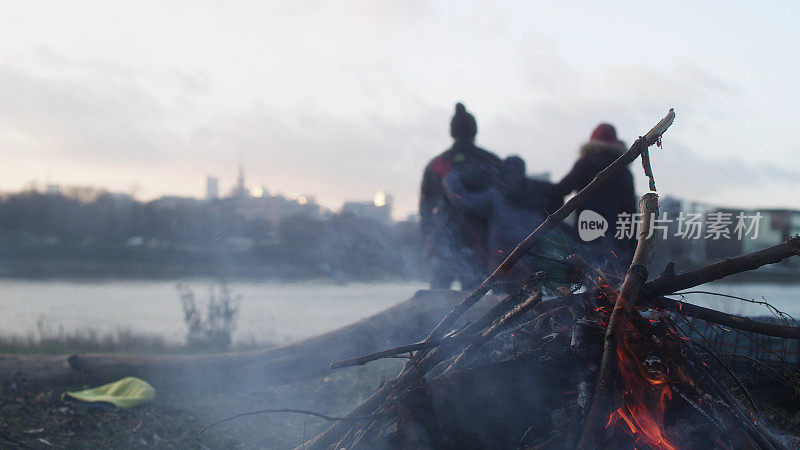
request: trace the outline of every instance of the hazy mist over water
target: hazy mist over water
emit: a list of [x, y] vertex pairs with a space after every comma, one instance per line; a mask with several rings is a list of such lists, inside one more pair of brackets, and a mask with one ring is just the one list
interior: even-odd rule
[[[1, 280], [0, 285], [0, 326], [6, 335], [36, 335], [38, 323], [42, 322], [45, 332], [56, 334], [61, 326], [65, 332], [87, 329], [100, 332], [113, 332], [126, 328], [134, 332], [159, 335], [174, 343], [183, 343], [186, 329], [175, 281], [61, 281]], [[232, 295], [242, 297], [235, 303], [239, 308], [238, 326], [233, 336], [234, 343], [283, 343], [308, 337], [349, 324], [411, 297], [416, 290], [424, 288], [426, 284], [419, 282], [368, 283], [333, 284], [329, 282], [305, 282], [299, 283], [259, 283], [237, 282], [227, 283]], [[205, 298], [212, 281], [186, 281], [201, 300]]]
[[[102, 332], [129, 329], [134, 332], [158, 335], [174, 343], [182, 343], [186, 332], [175, 281], [61, 281], [1, 280], [0, 285], [0, 325], [6, 334], [24, 336], [38, 333], [37, 328], [40, 322], [47, 333], [68, 332], [87, 329]], [[325, 281], [291, 283], [271, 282], [230, 282], [228, 286], [232, 294], [240, 296], [238, 326], [233, 336], [234, 343], [288, 343], [335, 329], [371, 315], [411, 297], [416, 290], [426, 288], [423, 282], [395, 282], [334, 284]], [[776, 307], [800, 318], [800, 286], [792, 284], [754, 283], [711, 283], [697, 289], [761, 300], [762, 296]], [[686, 301], [732, 313], [753, 316], [771, 315], [763, 306], [750, 304], [737, 300], [701, 294], [686, 295]], [[212, 283], [209, 279], [185, 283], [203, 300]]]

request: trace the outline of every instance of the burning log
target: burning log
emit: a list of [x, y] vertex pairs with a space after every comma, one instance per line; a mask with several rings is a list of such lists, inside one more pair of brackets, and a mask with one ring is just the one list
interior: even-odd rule
[[[614, 302], [612, 312], [608, 321], [604, 341], [604, 346], [597, 386], [592, 404], [589, 410], [579, 448], [590, 448], [594, 446], [605, 402], [609, 392], [613, 368], [615, 364], [623, 365], [624, 361], [616, 362], [614, 354], [620, 352], [620, 340], [625, 340], [621, 335], [624, 331], [626, 322], [639, 298], [642, 285], [647, 279], [647, 266], [652, 256], [653, 235], [649, 235], [651, 219], [657, 215], [657, 195], [650, 193], [642, 197], [639, 203], [639, 210], [641, 217], [637, 247], [620, 292]], [[652, 435], [649, 440], [659, 443], [662, 439], [659, 435]]]

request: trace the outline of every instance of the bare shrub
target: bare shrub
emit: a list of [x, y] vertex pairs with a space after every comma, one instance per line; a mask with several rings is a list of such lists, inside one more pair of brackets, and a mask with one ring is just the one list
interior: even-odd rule
[[[200, 301], [191, 288], [183, 284], [177, 285], [184, 313], [184, 321], [187, 327], [186, 342], [188, 347], [195, 349], [214, 350], [226, 350], [230, 348], [232, 341], [232, 336], [238, 317], [238, 308], [234, 304], [242, 297], [238, 296], [232, 296], [227, 286], [223, 282], [209, 287], [207, 300]], [[206, 315], [201, 310], [204, 302], [206, 306]]]

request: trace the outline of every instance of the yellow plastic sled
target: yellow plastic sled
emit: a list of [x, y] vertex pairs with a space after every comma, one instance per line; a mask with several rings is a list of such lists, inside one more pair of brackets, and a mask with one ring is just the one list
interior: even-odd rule
[[120, 380], [100, 386], [81, 391], [69, 392], [64, 392], [61, 397], [62, 401], [76, 403], [91, 407], [112, 410], [118, 410], [130, 408], [153, 399], [155, 395], [155, 390], [150, 384], [145, 381], [135, 377], [127, 377]]

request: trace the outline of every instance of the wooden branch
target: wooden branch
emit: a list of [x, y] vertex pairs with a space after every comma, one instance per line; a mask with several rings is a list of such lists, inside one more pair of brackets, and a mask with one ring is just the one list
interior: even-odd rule
[[643, 291], [650, 297], [656, 297], [673, 293], [723, 278], [738, 273], [757, 269], [765, 265], [778, 263], [792, 256], [800, 255], [800, 236], [795, 235], [790, 237], [783, 243], [758, 251], [725, 260], [681, 274], [666, 274], [644, 284]]
[[[674, 263], [670, 263], [660, 277], [645, 283], [642, 292], [643, 306], [654, 307], [682, 314], [749, 332], [771, 336], [794, 339], [800, 339], [800, 327], [795, 327], [758, 321], [738, 316], [680, 301], [663, 297], [670, 294], [734, 274], [749, 270], [753, 270], [765, 265], [779, 262], [792, 256], [800, 254], [800, 237], [794, 235], [781, 244], [734, 258], [728, 259], [678, 275], [674, 274]], [[572, 255], [566, 260], [588, 275], [592, 282], [598, 275], [597, 271], [576, 255]], [[555, 305], [576, 304], [581, 300], [574, 296], [565, 296], [541, 303], [549, 306], [551, 302]]]
[[[440, 347], [436, 347], [421, 360], [408, 363], [401, 372], [392, 382], [384, 384], [366, 400], [348, 413], [346, 417], [371, 415], [374, 410], [380, 407], [393, 392], [401, 390], [412, 384], [422, 376], [446, 359], [464, 343], [464, 337], [472, 335], [480, 331], [533, 293], [543, 279], [543, 274], [539, 272], [530, 277], [528, 281], [516, 292], [503, 299], [477, 319], [473, 321], [453, 339], [445, 339], [440, 341]], [[347, 425], [343, 422], [338, 422], [321, 434], [300, 445], [297, 449], [322, 449], [327, 448], [339, 441], [347, 431]]]
[[800, 327], [796, 327], [753, 320], [749, 318], [729, 314], [712, 309], [663, 297], [658, 297], [642, 301], [643, 306], [652, 307], [677, 313], [745, 331], [770, 336], [794, 339], [800, 339]]
[[[467, 337], [472, 332], [477, 332], [490, 325], [495, 320], [526, 299], [544, 279], [544, 273], [538, 272], [530, 277], [522, 287], [497, 303], [478, 319], [464, 327], [460, 334]], [[425, 341], [396, 347], [350, 359], [330, 363], [330, 368], [335, 369], [358, 365], [362, 365], [375, 360], [413, 351], [430, 349], [441, 345], [444, 339]]]
[[475, 337], [440, 376], [445, 376], [471, 360], [480, 348], [500, 332], [513, 325], [514, 321], [522, 315], [532, 309], [541, 300], [542, 296], [541, 292], [537, 292], [532, 295], [524, 302], [518, 305], [490, 327], [486, 329], [479, 335]]
[[760, 448], [766, 450], [782, 450], [786, 448], [778, 439], [761, 424], [759, 420], [755, 420], [751, 415], [743, 411], [737, 399], [712, 376], [707, 373], [703, 372], [703, 376], [716, 391], [717, 395], [721, 397], [730, 410], [735, 419], [738, 419], [739, 424]]
[[649, 192], [643, 196], [639, 203], [640, 220], [637, 246], [621, 290], [611, 314], [606, 330], [604, 345], [597, 385], [592, 402], [587, 414], [581, 439], [577, 448], [594, 448], [595, 439], [600, 433], [600, 428], [604, 417], [606, 399], [609, 393], [612, 380], [612, 374], [616, 372], [616, 342], [626, 320], [639, 296], [642, 285], [647, 280], [647, 273], [646, 266], [652, 256], [652, 248], [655, 236], [650, 234], [651, 219], [657, 215], [658, 195]]
[[308, 415], [320, 418], [329, 421], [364, 420], [372, 417], [341, 417], [328, 415], [314, 411], [301, 409], [289, 408], [270, 408], [240, 413], [224, 418], [208, 425], [199, 431], [200, 434], [204, 433], [208, 430], [216, 426], [242, 417], [274, 413], [287, 413]]
[[[435, 380], [447, 373], [452, 371], [462, 363], [469, 361], [478, 350], [482, 346], [500, 332], [513, 326], [523, 314], [532, 309], [542, 298], [541, 291], [533, 292], [541, 283], [544, 279], [544, 272], [537, 272], [531, 276], [524, 286], [509, 298], [525, 298], [525, 300], [505, 309], [494, 308], [477, 321], [455, 336], [442, 341], [442, 345], [426, 356], [416, 365], [412, 366], [407, 376], [400, 375], [393, 383], [396, 393], [412, 383], [420, 382], [425, 383], [423, 376], [427, 375]], [[374, 420], [366, 426], [359, 429], [352, 440], [346, 437], [341, 439], [334, 447], [339, 448], [349, 447], [358, 448], [358, 442], [373, 431], [378, 422]], [[378, 415], [394, 408], [391, 397], [372, 413]], [[452, 364], [443, 369], [441, 363], [445, 362], [458, 350], [464, 348], [458, 355]], [[497, 320], [487, 320], [493, 318]]]
[[432, 340], [396, 347], [362, 356], [355, 358], [338, 361], [330, 363], [330, 369], [337, 369], [359, 365], [363, 365], [369, 362], [419, 350], [437, 347], [441, 344], [441, 340]]
[[[651, 233], [652, 229], [652, 221], [658, 214], [658, 195], [653, 193], [648, 193], [643, 196], [638, 205], [641, 216], [638, 232], [638, 240], [636, 249], [631, 263], [631, 267], [640, 266], [646, 268], [652, 259], [654, 254], [654, 249], [655, 233]], [[630, 311], [633, 304], [631, 301], [627, 302], [627, 310]], [[626, 275], [626, 282], [628, 277]]]
[[645, 283], [642, 292], [642, 298], [649, 297], [645, 301], [646, 305], [678, 313], [742, 330], [764, 335], [795, 339], [800, 339], [800, 327], [795, 327], [758, 321], [663, 297], [670, 294], [690, 288], [734, 274], [756, 269], [765, 265], [780, 262], [789, 257], [800, 254], [800, 237], [795, 234], [782, 243], [765, 249], [722, 261], [678, 275], [674, 273], [674, 264], [670, 263], [660, 277]]
[[[524, 285], [488, 311], [479, 319], [471, 323], [454, 338], [444, 340], [440, 347], [435, 348], [416, 363], [409, 363], [391, 384], [392, 389], [373, 411], [373, 415], [386, 410], [394, 409], [392, 393], [399, 392], [417, 382], [423, 377], [449, 358], [468, 341], [469, 337], [474, 335], [504, 316], [508, 310], [513, 309], [520, 303], [534, 294], [535, 289], [539, 287], [544, 278], [544, 272], [537, 272], [529, 277]], [[353, 446], [376, 426], [377, 422], [373, 421], [357, 431], [355, 428], [345, 434], [336, 444], [334, 448]], [[352, 438], [346, 435], [353, 434]]]
[[657, 191], [650, 161], [649, 150], [646, 149], [642, 152], [641, 159], [643, 169], [645, 174], [649, 180], [649, 187], [650, 191], [655, 192]]
[[[747, 399], [752, 412], [758, 413], [758, 408], [752, 395], [742, 381], [716, 351], [702, 344], [696, 340], [690, 338], [689, 342], [691, 342], [692, 346], [699, 348], [711, 356], [716, 362], [721, 367], [728, 373], [729, 377], [734, 380], [738, 387], [743, 393]], [[681, 317], [687, 325], [700, 336], [703, 335], [685, 317]], [[670, 325], [675, 329], [681, 330], [684, 334], [686, 334], [678, 324], [671, 317], [669, 320]], [[699, 367], [699, 361], [695, 360], [695, 365]], [[689, 354], [693, 355], [694, 351], [690, 349]]]

